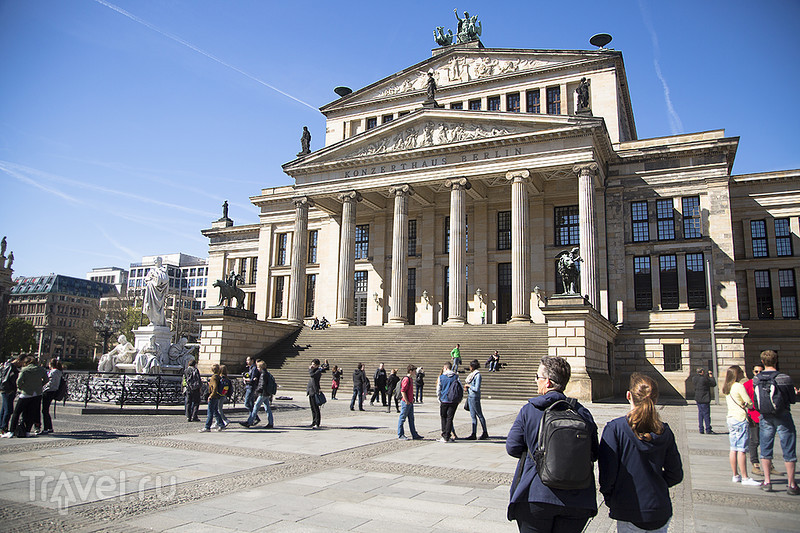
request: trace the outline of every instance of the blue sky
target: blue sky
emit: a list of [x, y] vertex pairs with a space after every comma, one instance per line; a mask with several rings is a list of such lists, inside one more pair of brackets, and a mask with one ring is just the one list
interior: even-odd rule
[[324, 118], [316, 109], [338, 97], [331, 90], [338, 85], [360, 88], [430, 56], [435, 26], [455, 27], [454, 8], [480, 16], [484, 46], [497, 48], [594, 49], [587, 41], [594, 33], [607, 32], [615, 37], [609, 47], [623, 51], [639, 138], [724, 128], [728, 136], [741, 136], [734, 174], [800, 168], [800, 145], [793, 120], [800, 83], [800, 53], [796, 38], [800, 1], [635, 0], [548, 2], [520, 1], [459, 3], [434, 1], [380, 2], [297, 2], [177, 0], [0, 0], [0, 231], [15, 254], [15, 275], [38, 275], [52, 272], [82, 277], [94, 266], [125, 266], [145, 255], [180, 251], [205, 257], [208, 243], [199, 232], [220, 216], [222, 200], [230, 201], [230, 215], [238, 225], [257, 222], [257, 210], [248, 201], [264, 187], [292, 184], [280, 165], [295, 158], [303, 125], [310, 127], [313, 150], [324, 143]]

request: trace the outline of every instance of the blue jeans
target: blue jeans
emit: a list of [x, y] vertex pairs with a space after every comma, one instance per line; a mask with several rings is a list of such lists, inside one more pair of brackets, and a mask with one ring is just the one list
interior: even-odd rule
[[249, 411], [253, 411], [253, 406], [255, 402], [256, 396], [252, 387], [247, 386], [245, 390], [244, 399], [244, 404], [245, 408]]
[[398, 420], [398, 429], [397, 431], [398, 437], [404, 436], [404, 424], [407, 418], [408, 419], [409, 427], [412, 437], [417, 437], [420, 435], [416, 432], [414, 417], [414, 404], [401, 401], [400, 414]]
[[488, 434], [485, 417], [483, 416], [479, 395], [474, 395], [470, 394], [467, 399], [469, 407], [469, 410], [472, 422], [472, 435], [476, 434], [478, 420], [479, 420], [484, 434]]
[[219, 404], [220, 398], [209, 398], [207, 408], [207, 418], [205, 426], [206, 429], [210, 429], [212, 424], [213, 419], [216, 418], [217, 423], [220, 428], [224, 428], [225, 423], [221, 416], [219, 412]]
[[[702, 434], [706, 432], [711, 432], [710, 408], [710, 404], [706, 403], [698, 403], [697, 406], [698, 410], [698, 414], [699, 432]], [[703, 429], [705, 424], [705, 430]]]
[[353, 410], [355, 403], [357, 397], [358, 399], [358, 406], [359, 410], [363, 410], [364, 395], [364, 391], [358, 389], [354, 389], [353, 394], [351, 400], [350, 409]]
[[9, 393], [2, 392], [2, 411], [0, 411], [0, 426], [5, 430], [7, 430], [10, 419], [12, 415], [14, 406], [15, 392]]
[[273, 425], [273, 417], [268, 396], [260, 395], [254, 405], [247, 421], [247, 425], [252, 425], [258, 418], [258, 411], [262, 404], [265, 408], [268, 418], [268, 425], [271, 426]]
[[453, 359], [452, 362], [452, 370], [454, 373], [458, 373], [459, 361], [461, 360], [457, 359]]
[[760, 456], [763, 459], [773, 459], [774, 440], [776, 431], [777, 431], [783, 454], [784, 462], [797, 462], [796, 449], [796, 431], [790, 410], [786, 410], [776, 415], [770, 415], [762, 414], [759, 422], [761, 451]]

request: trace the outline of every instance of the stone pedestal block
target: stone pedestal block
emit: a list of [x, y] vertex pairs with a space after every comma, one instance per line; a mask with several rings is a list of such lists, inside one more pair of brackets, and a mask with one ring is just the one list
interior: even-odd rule
[[134, 346], [138, 352], [148, 346], [152, 337], [159, 347], [159, 356], [161, 361], [166, 361], [168, 358], [168, 353], [172, 340], [172, 333], [169, 327], [165, 326], [156, 326], [150, 325], [143, 326], [133, 331], [135, 337]]

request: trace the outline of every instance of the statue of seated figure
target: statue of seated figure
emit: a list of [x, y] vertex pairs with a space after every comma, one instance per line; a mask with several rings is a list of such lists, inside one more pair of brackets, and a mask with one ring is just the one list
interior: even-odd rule
[[125, 335], [121, 334], [118, 338], [118, 344], [114, 349], [107, 353], [102, 355], [98, 364], [98, 372], [115, 372], [119, 371], [118, 365], [132, 363], [137, 352], [133, 345], [128, 341]]
[[155, 338], [151, 337], [148, 345], [140, 350], [135, 360], [136, 373], [157, 374], [161, 373], [161, 363], [159, 354], [160, 350], [159, 345], [155, 342]]
[[189, 362], [195, 359], [194, 354], [193, 356], [194, 347], [187, 347], [188, 340], [186, 337], [182, 337], [177, 343], [172, 343], [169, 349], [167, 361], [162, 362], [165, 365], [172, 365], [179, 366], [184, 369], [187, 367]]

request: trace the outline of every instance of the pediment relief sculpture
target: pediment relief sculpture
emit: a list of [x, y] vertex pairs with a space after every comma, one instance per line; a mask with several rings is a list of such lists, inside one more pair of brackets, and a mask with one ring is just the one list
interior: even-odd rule
[[391, 136], [383, 138], [360, 148], [344, 156], [345, 159], [426, 147], [498, 136], [507, 135], [521, 132], [517, 128], [488, 126], [478, 124], [450, 123], [429, 121], [423, 124], [412, 125]]
[[[550, 63], [546, 61], [530, 59], [503, 59], [483, 57], [477, 58], [471, 58], [461, 56], [452, 58], [444, 64], [432, 68], [437, 86], [441, 87], [450, 84], [471, 81], [494, 76], [536, 68]], [[375, 98], [382, 98], [425, 89], [427, 82], [427, 71], [420, 71], [415, 74], [402, 80], [396, 81], [376, 94]]]

